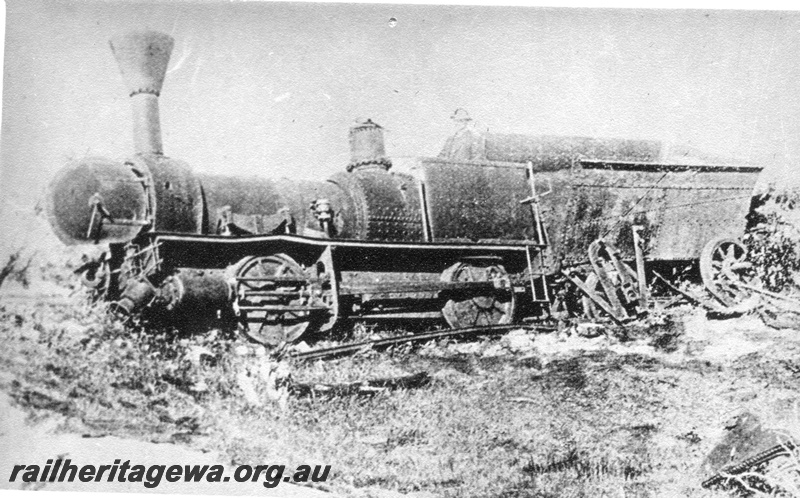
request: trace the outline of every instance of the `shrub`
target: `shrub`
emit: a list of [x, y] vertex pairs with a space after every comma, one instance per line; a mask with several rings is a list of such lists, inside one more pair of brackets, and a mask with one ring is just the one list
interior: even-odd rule
[[750, 217], [749, 227], [744, 237], [749, 253], [748, 258], [753, 264], [757, 275], [767, 289], [777, 292], [784, 290], [791, 286], [800, 284], [796, 279], [800, 274], [800, 256], [798, 248], [800, 241], [800, 210], [795, 210], [800, 204], [800, 191], [793, 189], [780, 190], [771, 185], [765, 193], [754, 199]]

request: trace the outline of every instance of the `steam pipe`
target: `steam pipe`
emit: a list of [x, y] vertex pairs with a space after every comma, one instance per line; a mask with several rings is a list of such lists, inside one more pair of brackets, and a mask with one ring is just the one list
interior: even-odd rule
[[134, 31], [110, 39], [111, 49], [118, 63], [121, 73], [130, 93], [133, 115], [133, 128], [135, 151], [140, 154], [163, 154], [160, 124], [158, 101], [174, 41], [169, 35], [153, 31]]

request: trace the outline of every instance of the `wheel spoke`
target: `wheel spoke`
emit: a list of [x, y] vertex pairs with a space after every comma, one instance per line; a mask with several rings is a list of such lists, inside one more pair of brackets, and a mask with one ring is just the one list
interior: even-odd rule
[[[508, 298], [510, 302], [502, 307], [498, 302], [498, 294], [502, 294], [504, 299], [506, 294], [499, 291], [489, 291], [489, 293], [457, 299], [452, 299], [447, 302], [442, 310], [442, 314], [450, 326], [455, 328], [498, 324], [510, 320], [505, 317], [513, 316], [514, 302], [514, 296], [512, 292]], [[442, 276], [443, 281], [455, 282], [459, 281], [488, 282], [507, 275], [503, 267], [495, 264], [485, 266], [475, 265], [468, 263], [457, 263], [446, 270]]]
[[[301, 267], [287, 256], [279, 254], [267, 256], [254, 257], [242, 265], [236, 274], [239, 284], [244, 291], [237, 291], [237, 295], [245, 296], [246, 304], [251, 306], [274, 305], [304, 305], [303, 299], [290, 296], [247, 296], [247, 290], [258, 290], [269, 288], [277, 293], [288, 292], [296, 292], [304, 286], [271, 280], [275, 278], [284, 277], [296, 278], [300, 280], [305, 280], [305, 272]], [[248, 336], [255, 341], [272, 346], [282, 342], [295, 340], [306, 331], [311, 321], [312, 313], [308, 311], [264, 311], [255, 310], [241, 313], [241, 321]], [[262, 282], [246, 279], [263, 279]]]
[[707, 290], [726, 306], [732, 306], [745, 297], [749, 294], [736, 287], [736, 283], [748, 281], [752, 265], [747, 262], [747, 249], [741, 244], [734, 240], [719, 240], [709, 242], [702, 251], [699, 263], [702, 278]]
[[486, 325], [490, 325], [494, 322], [493, 317], [494, 319], [494, 315], [491, 311], [491, 309], [484, 309], [480, 311], [482, 312], [481, 313], [484, 318], [484, 324]]
[[473, 314], [474, 316], [471, 326], [476, 326], [478, 321], [480, 317], [480, 311], [479, 309], [475, 309]]
[[473, 271], [473, 267], [469, 266], [468, 265], [465, 269], [465, 275], [467, 276], [467, 280], [465, 281], [473, 282], [476, 280], [475, 279]]

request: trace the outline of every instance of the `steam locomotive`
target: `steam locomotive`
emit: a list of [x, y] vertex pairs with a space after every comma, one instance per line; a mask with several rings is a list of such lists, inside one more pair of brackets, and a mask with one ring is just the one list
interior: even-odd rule
[[166, 34], [143, 30], [112, 38], [110, 44], [130, 93], [133, 110], [135, 154], [123, 162], [91, 156], [66, 165], [51, 182], [47, 197], [47, 215], [54, 231], [65, 244], [94, 244], [105, 248], [101, 255], [86, 261], [79, 270], [83, 282], [121, 314], [169, 314], [187, 319], [209, 315], [237, 320], [251, 338], [270, 346], [293, 341], [305, 334], [323, 334], [345, 319], [396, 320], [443, 319], [454, 328], [513, 323], [568, 307], [567, 289], [579, 289], [586, 306], [620, 321], [642, 312], [647, 302], [647, 283], [656, 269], [667, 273], [698, 266], [711, 291], [725, 304], [735, 299], [736, 288], [723, 283], [745, 266], [740, 237], [759, 167], [715, 165], [687, 149], [669, 148], [657, 141], [457, 133], [437, 158], [418, 158], [408, 172], [395, 172], [384, 148], [382, 127], [370, 120], [358, 120], [349, 130], [351, 159], [345, 170], [319, 182], [244, 178], [195, 174], [185, 162], [163, 155], [158, 102], [174, 40]]

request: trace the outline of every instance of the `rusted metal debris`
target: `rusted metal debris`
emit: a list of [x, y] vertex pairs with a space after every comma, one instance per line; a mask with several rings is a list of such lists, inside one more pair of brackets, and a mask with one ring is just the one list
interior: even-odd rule
[[792, 311], [800, 311], [800, 300], [796, 298], [772, 292], [747, 284], [740, 282], [732, 282], [732, 285], [749, 290], [758, 294], [777, 300], [790, 303], [796, 306]]
[[616, 315], [614, 311], [606, 301], [590, 287], [576, 276], [569, 272], [562, 270], [562, 274], [568, 279], [585, 295], [614, 321], [618, 325], [622, 325], [623, 323], [622, 319]]
[[382, 378], [356, 382], [335, 384], [317, 383], [293, 383], [289, 389], [295, 396], [338, 396], [361, 395], [373, 395], [390, 390], [401, 389], [411, 389], [426, 386], [430, 381], [430, 375], [423, 371], [412, 375], [396, 377]]
[[723, 468], [713, 476], [703, 481], [702, 488], [709, 488], [722, 484], [727, 480], [741, 474], [754, 467], [768, 462], [776, 458], [783, 456], [790, 456], [792, 451], [796, 450], [796, 446], [790, 441], [776, 445], [755, 455], [740, 462]]
[[540, 325], [532, 326], [528, 325], [508, 324], [483, 327], [471, 327], [407, 335], [366, 341], [297, 353], [290, 353], [291, 357], [303, 360], [309, 360], [329, 358], [356, 353], [360, 351], [384, 349], [399, 344], [425, 341], [447, 337], [470, 335], [475, 337], [503, 333], [513, 329], [527, 329], [545, 332], [555, 331], [557, 327]]
[[711, 314], [721, 317], [727, 317], [739, 315], [747, 311], [758, 310], [767, 324], [770, 325], [770, 320], [763, 317], [763, 313], [777, 309], [784, 313], [795, 314], [800, 313], [800, 301], [797, 297], [777, 293], [733, 279], [729, 280], [726, 285], [756, 294], [762, 297], [761, 303], [754, 303], [744, 310], [741, 304], [733, 307], [728, 307], [701, 299], [681, 289], [674, 285], [657, 271], [653, 271], [654, 276], [671, 291], [678, 295], [678, 299], [684, 299], [691, 304], [703, 307]]
[[703, 301], [692, 295], [682, 290], [671, 283], [657, 271], [653, 271], [653, 274], [669, 289], [687, 300], [691, 304], [698, 305], [710, 311], [720, 311], [720, 307], [710, 303]]

